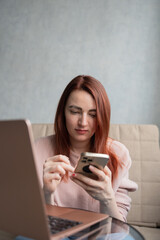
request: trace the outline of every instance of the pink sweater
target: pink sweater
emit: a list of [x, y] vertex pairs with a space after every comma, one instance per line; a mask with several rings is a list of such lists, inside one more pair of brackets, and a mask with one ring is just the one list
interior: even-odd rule
[[[131, 159], [129, 153], [127, 149], [123, 144], [119, 142], [114, 140], [115, 141], [108, 140], [107, 142], [112, 152], [115, 152], [119, 159], [119, 161], [123, 163], [121, 167], [119, 167], [118, 172], [118, 176], [113, 182], [113, 189], [115, 193], [116, 202], [120, 213], [122, 214], [124, 221], [126, 221], [127, 214], [130, 208], [131, 203], [131, 199], [128, 195], [128, 191], [135, 191], [137, 188], [137, 184], [128, 178], [128, 171], [131, 165]], [[66, 183], [62, 181], [58, 186], [56, 190], [53, 195], [53, 204], [60, 206], [76, 208], [94, 211], [99, 213], [100, 209], [100, 205], [99, 201], [94, 199], [84, 190], [80, 186], [75, 183], [69, 178], [68, 182]], [[45, 160], [49, 157], [54, 156], [54, 136], [52, 136], [41, 138], [37, 140], [35, 146], [38, 163], [37, 162], [38, 169], [38, 173], [42, 187], [43, 187], [43, 165]], [[80, 156], [80, 155], [75, 153], [71, 151], [70, 158], [70, 162], [73, 167], [75, 167]]]

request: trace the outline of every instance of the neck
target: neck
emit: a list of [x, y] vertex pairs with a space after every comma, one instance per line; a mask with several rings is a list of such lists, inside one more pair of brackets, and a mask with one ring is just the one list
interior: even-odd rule
[[76, 153], [81, 154], [82, 152], [86, 152], [90, 150], [90, 142], [85, 143], [87, 142], [76, 142], [78, 143], [74, 142], [71, 141], [71, 150]]

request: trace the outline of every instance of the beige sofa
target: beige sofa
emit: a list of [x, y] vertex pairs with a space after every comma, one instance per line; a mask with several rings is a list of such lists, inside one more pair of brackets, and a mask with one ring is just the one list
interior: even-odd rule
[[[131, 125], [115, 124], [111, 125], [110, 132], [110, 137], [124, 143], [129, 150], [133, 162], [130, 171], [130, 179], [131, 179], [138, 183], [139, 188], [137, 192], [131, 193], [130, 195], [132, 199], [132, 206], [128, 216], [128, 222], [131, 224], [141, 232], [147, 240], [160, 240], [160, 174], [160, 159], [159, 136], [159, 131], [156, 125]], [[44, 136], [53, 134], [53, 124], [32, 124], [34, 139]]]

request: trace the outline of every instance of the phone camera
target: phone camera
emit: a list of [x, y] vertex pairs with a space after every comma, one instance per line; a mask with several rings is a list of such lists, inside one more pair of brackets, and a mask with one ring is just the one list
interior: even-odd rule
[[89, 168], [89, 165], [87, 165], [83, 167], [83, 171], [87, 173], [92, 173]]

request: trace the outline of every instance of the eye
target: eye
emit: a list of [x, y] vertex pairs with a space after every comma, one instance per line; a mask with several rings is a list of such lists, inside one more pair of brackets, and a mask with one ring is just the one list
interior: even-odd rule
[[89, 114], [92, 118], [96, 118], [97, 114], [96, 116], [96, 113], [89, 113]]
[[79, 111], [71, 110], [70, 109], [71, 114], [80, 114], [80, 112]]

